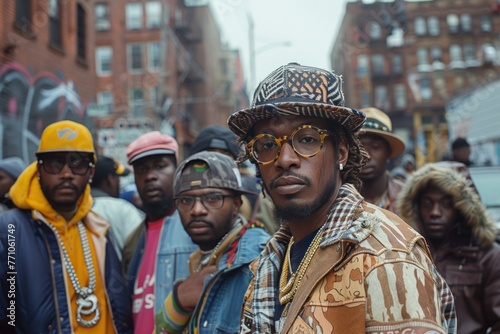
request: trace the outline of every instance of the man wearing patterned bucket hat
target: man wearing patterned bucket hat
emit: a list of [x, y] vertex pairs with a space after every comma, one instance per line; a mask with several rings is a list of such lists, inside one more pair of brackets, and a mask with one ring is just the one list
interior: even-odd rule
[[204, 151], [195, 154], [184, 161], [177, 169], [174, 181], [174, 192], [177, 207], [185, 230], [199, 247], [189, 258], [190, 276], [184, 280], [177, 282], [173, 290], [165, 300], [162, 310], [157, 316], [157, 333], [174, 333], [181, 332], [188, 333], [213, 334], [224, 328], [224, 333], [237, 333], [239, 330], [241, 307], [245, 290], [252, 276], [248, 266], [262, 251], [269, 237], [262, 226], [248, 221], [239, 212], [242, 201], [242, 195], [250, 193], [243, 186], [238, 167], [231, 157], [221, 153]]
[[394, 214], [364, 201], [358, 191], [361, 184], [358, 175], [368, 157], [359, 141], [357, 132], [366, 120], [362, 112], [344, 106], [341, 77], [333, 72], [293, 63], [278, 68], [259, 84], [255, 92], [251, 107], [234, 113], [228, 118], [228, 125], [246, 147], [246, 155], [256, 166], [265, 190], [275, 204], [275, 215], [281, 225], [257, 260], [250, 265], [254, 277], [246, 293], [240, 333], [290, 333], [307, 332], [336, 333], [425, 332], [452, 333], [457, 329], [453, 297], [445, 281], [436, 271], [424, 239]]
[[360, 191], [365, 200], [387, 210], [397, 213], [397, 196], [404, 184], [390, 175], [388, 168], [389, 159], [395, 158], [402, 154], [405, 148], [403, 140], [398, 136], [392, 133], [392, 123], [388, 115], [382, 111], [376, 108], [371, 107], [360, 109], [366, 116], [366, 120], [360, 132], [360, 140], [364, 148], [369, 155], [369, 159], [359, 174], [359, 178], [364, 183]]
[[0, 297], [0, 333], [74, 333], [132, 333], [130, 302], [125, 293], [125, 284], [117, 279], [121, 272], [120, 263], [114, 250], [106, 235], [110, 224], [91, 210], [93, 200], [90, 194], [90, 184], [94, 174], [95, 152], [91, 133], [84, 125], [71, 121], [59, 121], [48, 126], [42, 134], [36, 156], [37, 160], [25, 169], [10, 190], [10, 196], [17, 208], [0, 215], [0, 253], [4, 254], [0, 266], [0, 279], [2, 290]]

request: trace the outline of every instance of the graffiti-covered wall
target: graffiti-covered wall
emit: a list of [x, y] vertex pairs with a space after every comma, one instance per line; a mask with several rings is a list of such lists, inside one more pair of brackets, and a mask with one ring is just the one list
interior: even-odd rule
[[72, 81], [61, 78], [50, 72], [41, 72], [37, 73], [18, 63], [9, 63], [0, 67], [0, 158], [15, 156], [21, 157], [26, 163], [34, 160], [34, 153], [37, 147], [41, 133], [46, 126], [58, 120], [68, 119], [89, 125], [85, 117], [85, 108]]

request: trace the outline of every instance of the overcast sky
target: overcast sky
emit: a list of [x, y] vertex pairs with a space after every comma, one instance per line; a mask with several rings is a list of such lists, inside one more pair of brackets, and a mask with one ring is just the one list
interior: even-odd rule
[[212, 0], [211, 4], [216, 13], [222, 32], [224, 40], [228, 42], [231, 47], [239, 49], [242, 57], [247, 82], [251, 84], [249, 35], [250, 37], [250, 24], [249, 15], [253, 20], [254, 30], [255, 60], [255, 66], [256, 78], [253, 87], [249, 87], [249, 91], [253, 92], [255, 86], [271, 72], [281, 65], [292, 62], [330, 69], [329, 56], [332, 47], [344, 13], [347, 0], [276, 0]]

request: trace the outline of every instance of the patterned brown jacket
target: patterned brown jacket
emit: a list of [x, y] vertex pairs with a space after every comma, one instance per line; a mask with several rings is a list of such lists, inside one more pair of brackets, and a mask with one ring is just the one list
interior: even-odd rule
[[279, 321], [275, 322], [275, 303], [278, 296], [279, 275], [286, 247], [291, 237], [290, 229], [285, 225], [271, 238], [260, 258], [251, 264], [251, 269], [255, 276], [246, 293], [242, 319], [241, 333], [446, 333], [453, 333], [457, 330], [453, 298], [448, 287], [436, 270], [430, 257], [428, 248], [420, 235], [394, 214], [365, 202], [351, 184], [344, 184], [327, 220], [320, 246], [312, 260], [293, 300], [285, 306]]

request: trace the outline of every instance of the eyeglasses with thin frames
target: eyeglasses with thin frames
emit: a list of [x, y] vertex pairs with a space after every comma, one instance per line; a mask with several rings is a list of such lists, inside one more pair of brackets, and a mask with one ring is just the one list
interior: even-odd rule
[[290, 143], [294, 151], [303, 158], [310, 158], [318, 154], [323, 147], [325, 138], [332, 135], [330, 131], [321, 129], [311, 125], [302, 125], [295, 129], [290, 136], [285, 136], [277, 138], [270, 134], [260, 134], [253, 138], [245, 147], [259, 164], [266, 165], [274, 162], [278, 159], [283, 143], [286, 142]]
[[203, 205], [207, 210], [213, 210], [220, 209], [224, 204], [224, 199], [228, 197], [234, 197], [234, 195], [227, 195], [219, 193], [208, 193], [203, 195], [195, 196], [177, 196], [175, 199], [175, 204], [178, 209], [186, 212], [192, 210], [197, 199], [199, 199]]
[[74, 175], [85, 175], [94, 164], [90, 161], [76, 154], [69, 154], [65, 156], [49, 157], [44, 157], [38, 160], [38, 164], [41, 165], [45, 172], [52, 174], [59, 174], [63, 169], [65, 165], [69, 165], [68, 166]]

